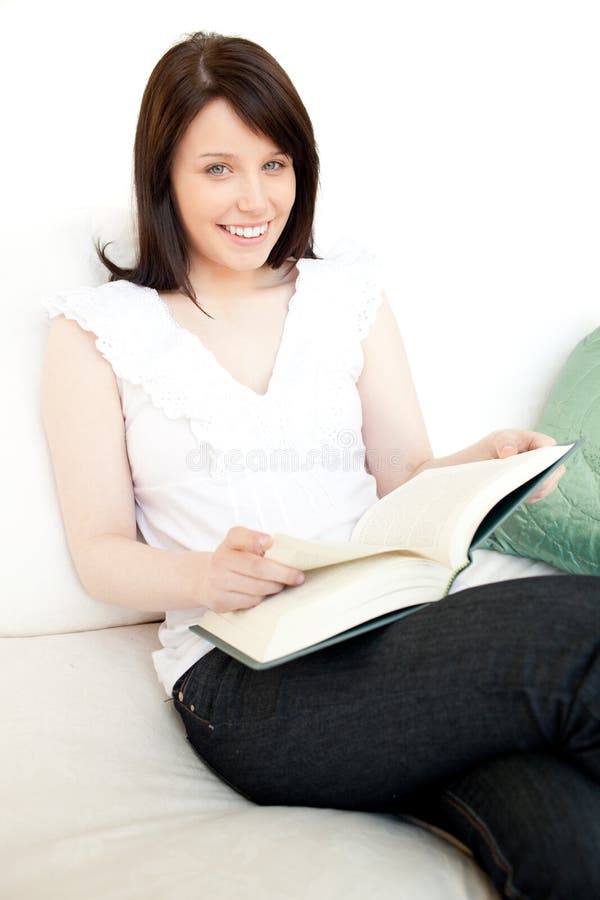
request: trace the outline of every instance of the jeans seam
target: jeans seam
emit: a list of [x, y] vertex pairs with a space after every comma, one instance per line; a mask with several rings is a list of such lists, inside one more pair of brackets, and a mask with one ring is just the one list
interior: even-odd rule
[[517, 889], [513, 880], [514, 870], [502, 852], [487, 826], [470, 806], [450, 791], [446, 790], [443, 794], [451, 805], [466, 817], [470, 823], [478, 832], [488, 847], [497, 865], [503, 870], [505, 878], [504, 890], [507, 896], [522, 900], [531, 900], [531, 898]]
[[174, 686], [172, 693], [175, 700], [179, 693], [184, 694], [186, 686], [192, 674], [193, 667], [192, 665], [184, 675], [183, 680], [179, 686], [176, 694], [175, 692], [175, 688]]
[[173, 689], [172, 695], [175, 706], [180, 707], [186, 711], [190, 715], [207, 727], [210, 731], [214, 731], [214, 725], [207, 719], [197, 715], [193, 706], [188, 706], [184, 700], [179, 699], [180, 695], [185, 698], [185, 689], [193, 673], [193, 665], [185, 674], [177, 692]]
[[215, 727], [208, 719], [198, 716], [190, 707], [183, 703], [177, 700], [175, 700], [187, 713], [195, 719], [200, 722], [207, 727], [210, 731], [214, 731]]

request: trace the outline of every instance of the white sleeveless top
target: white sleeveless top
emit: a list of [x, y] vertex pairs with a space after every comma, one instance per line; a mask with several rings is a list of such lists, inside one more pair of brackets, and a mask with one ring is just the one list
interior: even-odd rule
[[[232, 525], [315, 540], [347, 541], [359, 517], [377, 500], [376, 479], [366, 471], [361, 405], [356, 383], [363, 366], [361, 341], [366, 337], [381, 300], [378, 258], [349, 237], [340, 239], [323, 260], [298, 259], [298, 274], [268, 390], [264, 396], [235, 380], [197, 336], [177, 323], [157, 291], [122, 280], [66, 291], [41, 300], [51, 319], [60, 313], [97, 335], [96, 346], [115, 372], [122, 405], [139, 531], [148, 545], [162, 549], [214, 551]], [[176, 680], [215, 645], [189, 631], [187, 625], [199, 622], [206, 608], [168, 610], [157, 632], [162, 648], [151, 653], [157, 677], [169, 697]]]

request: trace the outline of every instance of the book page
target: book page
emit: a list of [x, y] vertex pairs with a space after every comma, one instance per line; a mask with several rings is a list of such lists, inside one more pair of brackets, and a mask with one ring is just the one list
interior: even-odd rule
[[351, 536], [351, 542], [407, 548], [416, 553], [435, 560], [449, 568], [454, 568], [466, 560], [471, 539], [484, 515], [507, 494], [547, 468], [561, 458], [573, 444], [547, 446], [502, 459], [492, 459], [452, 466], [426, 469], [375, 503], [359, 520]]
[[432, 602], [441, 598], [451, 573], [437, 564], [430, 561], [407, 557], [400, 553], [389, 553], [380, 559], [359, 559], [309, 571], [302, 585], [284, 588], [280, 593], [266, 597], [261, 603], [249, 609], [219, 613], [209, 610], [202, 616], [201, 625], [259, 659], [280, 655], [329, 636], [378, 614], [422, 602]]
[[[352, 560], [391, 552], [396, 549], [385, 545], [363, 544], [356, 542], [327, 542], [306, 540], [275, 532], [271, 546], [264, 554], [265, 558], [272, 559], [283, 564], [300, 569], [305, 572], [314, 569]], [[408, 551], [403, 555], [412, 556]]]
[[329, 565], [372, 556], [379, 556], [393, 551], [409, 557], [431, 559], [452, 570], [466, 562], [471, 540], [481, 520], [502, 498], [559, 460], [574, 444], [547, 446], [503, 459], [493, 459], [452, 466], [426, 469], [372, 505], [358, 521], [349, 541], [339, 542], [309, 540], [274, 532], [271, 547], [265, 552], [264, 557], [307, 571]]

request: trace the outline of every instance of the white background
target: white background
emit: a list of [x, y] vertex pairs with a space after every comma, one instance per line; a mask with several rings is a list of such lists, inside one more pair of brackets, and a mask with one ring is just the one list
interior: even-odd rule
[[[511, 425], [531, 427], [539, 409], [544, 381], [564, 363], [566, 347], [600, 324], [598, 255], [600, 234], [599, 3], [592, 2], [449, 0], [386, 3], [316, 2], [169, 2], [0, 0], [0, 74], [2, 123], [0, 187], [4, 222], [41, 220], [66, 207], [130, 204], [133, 135], [143, 89], [154, 64], [171, 45], [194, 30], [212, 30], [256, 40], [276, 57], [296, 85], [314, 124], [322, 167], [315, 235], [320, 256], [343, 234], [351, 234], [376, 251], [383, 265], [385, 286], [403, 333], [434, 449], [438, 456], [478, 439], [489, 429]], [[549, 362], [540, 376], [539, 355]]]

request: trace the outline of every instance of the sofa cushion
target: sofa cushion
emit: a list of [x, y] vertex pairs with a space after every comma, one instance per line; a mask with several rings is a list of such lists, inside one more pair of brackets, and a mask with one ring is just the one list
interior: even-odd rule
[[2, 533], [3, 601], [0, 605], [0, 636], [19, 636], [71, 632], [163, 620], [164, 614], [145, 612], [100, 602], [86, 593], [81, 584], [68, 551], [51, 464], [40, 415], [40, 382], [49, 321], [40, 301], [42, 297], [70, 286], [102, 284], [107, 278], [107, 273], [94, 257], [93, 238], [116, 239], [109, 249], [121, 263], [131, 251], [130, 231], [124, 210], [108, 209], [61, 211], [58, 219], [22, 224], [8, 222], [0, 230], [0, 245], [8, 263], [3, 268], [3, 293], [7, 299], [0, 336], [0, 353], [11, 378], [4, 399], [6, 439], [0, 442], [0, 470], [3, 474], [2, 491], [4, 511]]
[[557, 488], [547, 497], [533, 504], [522, 504], [479, 546], [513, 555], [542, 560], [568, 573], [600, 576], [600, 328], [596, 328], [575, 347], [553, 386], [535, 430], [551, 435], [560, 443], [567, 443], [582, 438], [586, 441], [566, 463], [566, 471]]
[[199, 758], [186, 737], [182, 721], [155, 678], [150, 653], [157, 645], [155, 624], [148, 624], [70, 634], [0, 640], [2, 667], [11, 677], [0, 680], [0, 707], [6, 724], [0, 752], [0, 790], [4, 812], [0, 820], [3, 896], [30, 900], [41, 897], [59, 900], [104, 900], [111, 898], [161, 900], [201, 897], [223, 900], [239, 897], [279, 900], [283, 898], [395, 898], [400, 895], [419, 900], [498, 900], [493, 886], [465, 852], [441, 836], [393, 815], [304, 807], [266, 807], [253, 804], [222, 782]]

